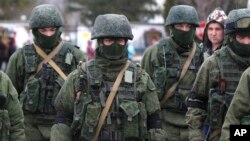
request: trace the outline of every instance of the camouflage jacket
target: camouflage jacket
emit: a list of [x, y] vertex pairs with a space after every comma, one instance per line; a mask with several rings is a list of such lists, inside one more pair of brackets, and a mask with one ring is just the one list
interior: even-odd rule
[[[61, 128], [55, 128], [53, 125], [52, 132], [52, 137], [51, 137], [53, 141], [60, 139], [65, 140], [75, 138], [74, 134], [75, 126], [81, 126], [79, 127], [84, 132], [89, 132], [81, 136], [85, 136], [83, 140], [84, 140], [93, 134], [96, 128], [96, 124], [95, 123], [92, 133], [87, 126], [87, 128], [83, 127], [87, 125], [83, 124], [87, 122], [89, 126], [99, 120], [98, 111], [100, 110], [97, 110], [90, 112], [91, 108], [92, 109], [99, 106], [93, 106], [102, 103], [101, 98], [103, 96], [105, 96], [105, 93], [101, 93], [97, 95], [97, 104], [94, 96], [89, 95], [87, 91], [83, 89], [80, 99], [83, 99], [81, 100], [86, 101], [79, 105], [81, 105], [85, 103], [87, 108], [81, 115], [85, 115], [82, 122], [83, 125], [79, 124], [75, 124], [76, 116], [76, 100], [80, 98], [76, 96], [79, 91], [79, 75], [83, 72], [87, 72], [81, 67], [71, 73], [68, 78], [64, 84], [57, 97], [55, 102], [55, 106], [59, 114], [60, 113], [66, 113], [68, 119], [72, 119], [68, 124], [63, 122], [64, 126], [61, 126], [65, 129], [60, 131]], [[147, 73], [135, 65], [136, 64], [131, 63], [128, 69], [132, 67], [138, 72], [136, 77], [135, 90], [137, 94], [142, 97], [133, 102], [140, 103], [144, 103], [141, 105], [145, 105], [145, 112], [146, 116], [151, 115], [160, 111], [160, 107], [156, 92], [155, 87]], [[127, 101], [129, 103], [130, 100], [122, 100], [125, 97], [133, 97], [136, 95], [130, 93], [131, 90], [134, 91], [134, 89], [127, 89], [128, 93], [125, 95], [119, 92], [125, 90], [119, 90], [122, 87], [119, 87], [118, 90], [118, 93], [112, 104], [110, 111], [117, 105], [117, 102], [120, 103], [120, 108], [124, 106], [124, 102]], [[112, 129], [117, 127], [112, 125], [117, 121], [112, 119], [112, 123], [111, 121], [112, 126], [105, 126], [105, 130], [121, 130], [120, 128]], [[103, 77], [102, 84], [101, 82], [101, 87], [110, 81]], [[84, 87], [88, 87], [85, 85], [90, 85], [91, 81], [86, 81], [84, 78], [83, 84]], [[124, 113], [128, 114], [134, 112], [131, 108], [129, 113], [129, 111]], [[133, 132], [137, 134], [139, 129], [137, 127]], [[124, 77], [121, 84], [127, 83], [126, 82]], [[126, 121], [122, 120], [123, 125], [126, 125]], [[91, 102], [86, 102], [89, 97]], [[143, 111], [139, 110], [139, 112], [141, 115]], [[137, 117], [137, 114], [136, 114], [131, 117]], [[108, 123], [108, 118], [107, 118], [105, 123]], [[138, 123], [144, 119], [139, 119]], [[98, 88], [95, 88], [94, 91], [98, 90]], [[74, 117], [73, 124], [72, 122], [73, 116]], [[131, 118], [130, 120], [134, 121], [134, 119]], [[70, 131], [70, 124], [72, 129]], [[122, 128], [122, 130], [128, 130], [123, 128]], [[130, 133], [132, 130], [130, 128]], [[86, 75], [90, 77], [92, 76]], [[96, 63], [89, 63], [94, 64]], [[82, 101], [80, 100], [79, 103]], [[92, 116], [89, 115], [92, 114]]]
[[7, 75], [6, 75], [2, 72], [0, 72], [0, 95], [1, 99], [0, 103], [1, 107], [0, 112], [0, 125], [1, 123], [0, 132], [1, 130], [0, 139], [2, 141], [25, 141], [24, 124], [24, 118], [22, 110], [18, 99], [18, 95], [10, 80]]
[[222, 130], [222, 132], [220, 140], [223, 141], [229, 141], [230, 135], [230, 128], [229, 130], [230, 125], [237, 125], [244, 124], [246, 123], [242, 123], [244, 117], [248, 116], [248, 118], [246, 122], [249, 122], [247, 123], [249, 126], [250, 103], [249, 104], [250, 98], [250, 89], [249, 85], [250, 75], [250, 68], [248, 68], [242, 75], [237, 88], [235, 92], [234, 96], [230, 105], [227, 113], [225, 119]]
[[[23, 105], [23, 109], [29, 112], [35, 112], [39, 111], [42, 113], [46, 112], [52, 115], [55, 115], [55, 110], [53, 106], [53, 101], [60, 89], [64, 82], [64, 79], [47, 63], [42, 65], [41, 71], [36, 72], [39, 63], [44, 60], [41, 56], [37, 54], [32, 44], [23, 47], [17, 50], [11, 57], [6, 71], [14, 85], [20, 97], [20, 101]], [[64, 42], [62, 46], [55, 56], [52, 59], [59, 67], [65, 74], [66, 76], [72, 71], [77, 68], [78, 61], [85, 61], [84, 56], [80, 50], [76, 47], [70, 43]], [[48, 111], [44, 110], [47, 105], [50, 107]]]
[[[162, 39], [156, 44], [148, 48], [145, 52], [142, 61], [142, 68], [149, 74], [153, 81], [157, 89], [157, 93], [160, 100], [165, 95], [168, 90], [178, 79], [182, 69], [191, 51], [191, 49], [183, 51], [183, 49], [176, 44], [173, 39], [168, 37]], [[186, 107], [184, 103], [186, 97], [189, 93], [191, 87], [194, 81], [199, 68], [201, 64], [202, 58], [203, 58], [201, 50], [198, 45], [195, 43], [196, 50], [195, 54], [187, 71], [187, 72], [179, 84], [176, 90], [172, 96], [167, 101], [162, 108], [165, 110], [170, 111], [171, 113], [176, 119], [174, 120], [168, 117], [162, 117], [169, 123], [178, 126], [186, 127], [185, 118]]]
[[207, 122], [210, 127], [210, 133], [213, 133], [216, 129], [220, 129], [223, 123], [225, 114], [230, 103], [236, 88], [241, 75], [243, 71], [247, 68], [248, 64], [244, 59], [236, 55], [228, 46], [224, 46], [219, 50], [217, 51], [203, 63], [198, 73], [193, 86], [189, 95], [187, 101], [188, 110], [186, 114], [186, 122], [190, 128], [189, 136], [190, 140], [203, 139], [205, 138], [202, 131], [204, 123]]

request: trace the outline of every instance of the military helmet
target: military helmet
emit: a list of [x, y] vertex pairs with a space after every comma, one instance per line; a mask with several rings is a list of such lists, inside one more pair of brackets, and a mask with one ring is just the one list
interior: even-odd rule
[[174, 24], [182, 23], [186, 23], [194, 25], [197, 27], [199, 26], [199, 22], [198, 15], [195, 9], [194, 8], [194, 7], [186, 5], [175, 5], [177, 6], [173, 6], [170, 10], [166, 19], [166, 23], [164, 24], [167, 26]]
[[48, 4], [44, 4], [42, 5], [36, 6], [32, 11], [29, 23], [30, 28], [32, 29], [36, 28], [51, 27], [59, 27], [63, 25], [63, 20], [61, 15], [59, 11], [54, 5]]
[[226, 22], [226, 28], [225, 30], [226, 34], [227, 34], [235, 32], [243, 32], [245, 31], [250, 32], [250, 9], [245, 8], [243, 9], [238, 9], [230, 11], [229, 15], [228, 13], [228, 18]]
[[131, 40], [133, 39], [133, 36], [131, 28], [128, 20], [126, 16], [122, 15], [112, 14], [105, 14], [103, 15], [99, 15], [95, 20], [93, 28], [91, 35], [92, 36], [91, 39], [95, 39], [105, 37], [122, 37], [127, 38]]

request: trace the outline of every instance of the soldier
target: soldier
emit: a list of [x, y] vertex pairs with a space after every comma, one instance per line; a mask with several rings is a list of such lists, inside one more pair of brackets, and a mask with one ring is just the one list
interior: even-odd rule
[[25, 130], [27, 141], [47, 141], [50, 137], [50, 129], [54, 122], [56, 113], [54, 106], [54, 100], [69, 73], [77, 68], [78, 61], [83, 61], [84, 57], [79, 49], [75, 46], [69, 43], [62, 41], [60, 36], [61, 34], [60, 28], [63, 24], [62, 18], [55, 6], [47, 4], [36, 6], [32, 11], [29, 23], [29, 25], [34, 36], [34, 44], [29, 44], [18, 50], [11, 56], [7, 69], [7, 73], [12, 81], [19, 94], [20, 102], [23, 107], [25, 119]]
[[18, 95], [8, 76], [1, 71], [0, 72], [0, 126], [1, 124], [0, 131], [0, 140], [3, 141], [26, 141], [25, 139], [24, 126], [24, 118], [22, 110], [18, 99]]
[[[250, 41], [249, 43], [250, 36], [249, 19], [250, 9], [240, 9], [236, 10], [232, 10], [229, 14], [226, 23], [226, 28], [225, 32], [227, 36], [226, 45], [216, 52], [203, 63], [199, 71], [193, 87], [187, 101], [188, 110], [186, 116], [186, 121], [189, 126], [190, 132], [190, 140], [194, 141], [201, 140], [218, 141], [221, 134], [221, 130], [225, 115], [234, 93], [238, 84], [240, 77], [242, 73], [249, 65]], [[209, 126], [209, 132], [204, 136], [202, 133], [202, 125], [206, 122]]]
[[201, 50], [198, 46], [194, 41], [195, 33], [196, 28], [199, 24], [198, 16], [196, 11], [193, 7], [185, 5], [178, 5], [172, 7], [169, 12], [168, 16], [166, 20], [166, 25], [170, 31], [170, 37], [163, 38], [157, 43], [151, 47], [147, 49], [143, 57], [142, 62], [142, 67], [151, 77], [156, 87], [162, 110], [161, 111], [162, 118], [163, 122], [163, 127], [167, 132], [167, 137], [169, 141], [188, 141], [188, 127], [185, 122], [185, 114], [186, 112], [185, 99], [189, 92], [195, 78], [203, 57]]
[[207, 21], [206, 26], [204, 32], [203, 40], [204, 60], [205, 60], [215, 52], [213, 51], [220, 49], [222, 45], [224, 38], [224, 27], [227, 17], [224, 11], [219, 7], [218, 7], [207, 17]]
[[52, 141], [94, 141], [98, 140], [103, 141], [129, 141], [149, 139], [150, 140], [164, 140], [165, 133], [161, 128], [161, 122], [158, 114], [160, 107], [155, 88], [148, 74], [138, 66], [128, 61], [127, 52], [127, 41], [133, 39], [131, 28], [127, 19], [124, 15], [109, 14], [100, 15], [96, 18], [92, 32], [92, 40], [97, 38], [97, 46], [94, 59], [79, 65], [78, 69], [71, 73], [57, 96], [55, 103], [57, 110], [57, 123], [52, 128]]
[[[225, 121], [224, 121], [221, 135], [220, 140], [223, 141], [229, 141], [230, 139], [230, 128], [229, 130], [230, 125], [239, 125], [241, 124], [246, 125], [250, 125], [250, 101], [249, 103], [250, 99], [249, 94], [250, 94], [249, 87], [250, 86], [249, 84], [250, 66], [242, 75], [237, 88], [234, 94], [234, 96], [230, 105], [228, 109], [227, 113], [225, 117]], [[248, 21], [249, 22], [250, 24], [250, 21]]]

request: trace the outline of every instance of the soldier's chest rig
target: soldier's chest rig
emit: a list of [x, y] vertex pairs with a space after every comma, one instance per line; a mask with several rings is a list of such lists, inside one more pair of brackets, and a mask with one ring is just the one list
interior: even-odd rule
[[[56, 96], [65, 81], [60, 76], [49, 63], [44, 63], [40, 71], [38, 72], [36, 71], [39, 63], [44, 59], [37, 54], [33, 46], [32, 45], [28, 45], [23, 48], [23, 52], [25, 63], [25, 84], [24, 91], [21, 93], [20, 98], [21, 104], [23, 104], [23, 109], [28, 112], [35, 113], [55, 114], [55, 111], [53, 103]], [[73, 53], [67, 46], [69, 45], [66, 43], [64, 43], [59, 51], [52, 59], [67, 76], [72, 70], [72, 64], [74, 63], [73, 58]]]
[[[121, 141], [131, 139], [141, 139], [146, 138], [147, 129], [146, 122], [147, 114], [145, 106], [141, 101], [141, 96], [136, 87], [137, 77], [139, 72], [136, 70], [136, 66], [130, 65], [126, 71], [128, 71], [133, 75], [126, 76], [126, 72], [125, 73], [124, 77], [131, 77], [127, 80], [122, 80], [119, 87], [116, 95], [107, 116], [99, 136], [99, 140], [119, 140]], [[94, 66], [94, 61], [90, 61], [83, 65], [85, 66], [83, 70], [87, 70], [82, 72], [79, 76], [78, 89], [77, 91], [80, 92], [80, 98], [79, 102], [75, 103], [74, 108], [74, 120], [72, 124], [73, 131], [76, 128], [77, 136], [76, 134], [77, 140], [86, 141], [91, 139], [95, 133], [96, 129], [100, 116], [110, 92], [114, 83], [114, 80], [111, 80], [102, 74], [102, 72]]]
[[[153, 79], [154, 83], [156, 86], [159, 98], [161, 99], [166, 92], [179, 78], [184, 64], [188, 57], [188, 55], [184, 54], [179, 55], [176, 50], [171, 40], [169, 39], [165, 39], [167, 40], [161, 40], [158, 44], [158, 51], [159, 53], [158, 58], [161, 62], [155, 66], [153, 75]], [[180, 83], [179, 83], [173, 96], [169, 98], [169, 99], [163, 107], [163, 108], [167, 108], [179, 111], [186, 111], [186, 107], [184, 103], [186, 97], [189, 93], [196, 76], [196, 74], [201, 64], [202, 58], [201, 59], [202, 54], [201, 54], [200, 50], [197, 49], [190, 65], [184, 77]]]
[[208, 120], [212, 128], [221, 128], [228, 108], [231, 102], [234, 93], [236, 89], [240, 79], [241, 75], [246, 68], [246, 67], [239, 66], [231, 56], [226, 48], [222, 48], [219, 52], [216, 52], [216, 61], [219, 68], [219, 72], [220, 72], [219, 76], [219, 80], [217, 80], [210, 90], [208, 105]]

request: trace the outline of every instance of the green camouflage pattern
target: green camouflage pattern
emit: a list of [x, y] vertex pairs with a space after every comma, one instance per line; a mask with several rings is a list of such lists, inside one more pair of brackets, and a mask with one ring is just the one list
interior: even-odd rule
[[165, 26], [167, 26], [180, 23], [186, 23], [191, 24], [197, 27], [199, 26], [199, 22], [198, 15], [194, 7], [186, 5], [178, 5], [171, 7], [171, 8], [167, 17], [166, 20]]
[[[54, 103], [50, 104], [51, 109], [50, 114], [45, 114], [47, 115], [36, 113], [31, 112], [36, 110], [40, 107], [35, 107], [34, 104], [38, 104], [38, 100], [42, 106], [40, 99], [36, 99], [38, 94], [41, 94], [40, 96], [44, 96], [42, 94], [45, 94], [45, 92], [42, 88], [41, 84], [37, 81], [41, 76], [48, 73], [42, 70], [36, 74], [35, 78], [30, 79], [30, 76], [36, 73], [36, 69], [41, 61], [44, 59], [36, 53], [29, 56], [24, 56], [24, 50], [28, 47], [35, 48], [31, 45], [27, 45], [22, 48], [18, 49], [11, 57], [8, 64], [6, 72], [10, 78], [20, 97], [23, 104], [23, 108], [27, 111], [25, 115], [25, 128], [26, 136], [28, 136], [27, 141], [39, 140], [40, 139], [42, 140], [44, 137], [49, 138], [50, 134], [50, 129], [53, 125], [56, 113], [55, 108], [54, 110], [53, 104]], [[72, 71], [77, 68], [77, 64], [81, 61], [85, 61], [85, 58], [82, 52], [75, 46], [70, 43], [63, 43], [63, 47], [59, 51], [52, 59], [61, 69], [63, 65], [67, 65], [67, 71], [62, 69], [66, 76]], [[64, 82], [63, 78], [58, 75], [54, 75], [56, 72], [52, 69], [55, 80], [53, 86], [53, 100], [56, 96]], [[28, 81], [31, 86], [26, 88], [31, 90], [24, 91], [24, 89], [27, 85]], [[32, 90], [35, 86], [37, 91]], [[32, 50], [29, 50], [30, 55]], [[28, 94], [33, 96], [27, 96]], [[61, 58], [58, 57], [60, 54]], [[71, 60], [70, 63], [67, 61]], [[25, 97], [26, 101], [23, 100]], [[34, 79], [36, 81], [32, 82]], [[35, 124], [37, 126], [32, 126]], [[52, 99], [49, 100], [52, 101]], [[45, 123], [46, 127], [44, 125]]]
[[[157, 89], [158, 98], [161, 99], [168, 90], [178, 79], [180, 72], [180, 68], [177, 67], [183, 66], [188, 57], [188, 52], [189, 54], [191, 49], [183, 51], [181, 47], [176, 44], [172, 39], [167, 37], [162, 39], [156, 44], [148, 48], [145, 52], [142, 59], [141, 65], [144, 70], [149, 74], [153, 81]], [[162, 116], [163, 128], [167, 133], [167, 139], [173, 141], [177, 141], [181, 140], [184, 141], [188, 141], [188, 130], [187, 125], [185, 122], [185, 113], [186, 109], [181, 106], [184, 100], [190, 92], [190, 88], [194, 81], [196, 76], [195, 70], [189, 69], [186, 74], [182, 80], [179, 84], [179, 88], [177, 88], [173, 96], [169, 98], [167, 102], [162, 106], [161, 115]], [[194, 62], [190, 66], [194, 67], [195, 66], [198, 70], [200, 64], [198, 59], [201, 54], [201, 50], [197, 44], [195, 45], [196, 49], [195, 56], [192, 62]], [[184, 52], [178, 54], [176, 50], [180, 50]], [[165, 56], [165, 62], [163, 61]]]
[[0, 95], [6, 98], [6, 103], [0, 110], [0, 140], [3, 141], [26, 141], [25, 137], [24, 126], [24, 117], [22, 109], [18, 99], [18, 95], [14, 87], [11, 82], [11, 81], [7, 75], [0, 71]]
[[29, 27], [32, 29], [38, 28], [51, 27], [59, 27], [63, 25], [63, 19], [59, 11], [54, 5], [50, 4], [44, 4], [36, 7], [32, 10], [30, 19], [29, 20]]
[[[146, 111], [144, 111], [147, 116], [160, 111], [160, 107], [155, 88], [148, 74], [144, 71], [137, 67], [138, 71], [142, 73], [137, 73], [136, 91], [142, 96], [141, 100], [137, 101], [122, 101], [120, 106], [125, 112], [127, 116], [133, 116], [139, 112], [137, 111], [141, 104], [145, 107]], [[57, 110], [62, 111], [66, 113], [72, 114], [76, 110], [74, 105], [79, 84], [79, 73], [83, 71], [82, 67], [74, 71], [70, 74], [59, 93], [55, 101], [55, 106]], [[100, 107], [100, 102], [93, 101], [89, 95], [83, 90], [81, 99], [86, 100], [82, 103], [88, 103], [85, 112], [81, 113], [83, 115], [90, 115], [85, 117], [83, 123], [88, 123], [88, 125], [94, 127], [97, 125], [99, 118], [101, 106]], [[61, 130], [60, 127], [64, 125], [60, 124], [55, 124], [52, 129], [52, 137], [53, 141], [59, 141], [56, 137], [63, 137], [65, 141], [70, 138], [73, 133], [69, 133], [69, 125], [65, 125], [63, 127], [68, 126], [67, 130]], [[165, 135], [163, 129], [155, 129], [154, 131], [150, 130], [151, 132], [149, 136], [151, 141], [158, 140], [164, 140]], [[130, 126], [125, 129], [124, 134], [128, 135], [133, 134], [138, 132], [138, 128], [134, 129]], [[91, 132], [86, 128], [82, 127], [82, 131], [88, 130], [87, 134], [81, 135], [87, 138], [96, 132]], [[117, 129], [116, 126], [110, 126], [108, 129], [116, 131], [121, 129]], [[75, 129], [75, 125], [73, 122], [71, 125], [71, 131]], [[115, 125], [116, 120], [112, 120], [112, 125]], [[127, 122], [123, 121], [121, 122], [126, 126]], [[135, 64], [130, 64], [130, 66], [135, 66]], [[76, 124], [77, 127], [82, 125]], [[135, 138], [139, 141], [141, 139]], [[119, 71], [114, 73], [118, 74]], [[102, 72], [97, 71], [102, 74], [103, 76]], [[128, 138], [124, 140], [129, 140]], [[91, 84], [91, 81], [88, 82]], [[114, 105], [116, 104], [111, 104]], [[133, 122], [135, 121], [130, 121]]]
[[[222, 72], [221, 68], [224, 62], [225, 67], [226, 65], [232, 63], [236, 63], [234, 70], [232, 69], [230, 70], [234, 72], [237, 68], [238, 72], [239, 72], [245, 69], [248, 65], [248, 61], [238, 56], [227, 46], [223, 46], [220, 50], [216, 51], [211, 57], [204, 61], [198, 73], [190, 93], [194, 96], [187, 99], [190, 103], [193, 101], [199, 101], [200, 105], [201, 104], [206, 106], [202, 108], [197, 106], [189, 106], [186, 115], [186, 122], [189, 126], [189, 140], [204, 140], [205, 138], [203, 131], [204, 123], [209, 122], [209, 126], [211, 127], [210, 132], [211, 133], [221, 128], [224, 119], [224, 115], [227, 109], [224, 109], [224, 104], [229, 105], [231, 101], [232, 97], [228, 97], [229, 95], [232, 96], [235, 89], [237, 85], [237, 81], [238, 75], [230, 73], [228, 69]], [[224, 78], [227, 84], [226, 90], [222, 97], [215, 92], [220, 91], [218, 87], [219, 81], [222, 77], [221, 74], [226, 76], [222, 78]], [[216, 108], [216, 105], [213, 105], [213, 102], [220, 102], [224, 100], [229, 103], [220, 103], [220, 106], [217, 105], [217, 112], [210, 109], [212, 108]], [[217, 60], [221, 60], [222, 64], [219, 65]], [[217, 134], [215, 138], [219, 138], [221, 134]], [[230, 78], [232, 80], [227, 80]]]
[[243, 122], [242, 124], [242, 119], [245, 119], [245, 117], [248, 117], [246, 122], [248, 122], [248, 126], [249, 124], [250, 118], [249, 120], [250, 106], [250, 91], [249, 86], [250, 86], [249, 82], [250, 78], [250, 68], [246, 69], [248, 70], [245, 70], [241, 77], [240, 81], [236, 90], [234, 96], [230, 105], [227, 112], [222, 129], [222, 131], [220, 139], [222, 141], [229, 141], [230, 139], [230, 125], [237, 125], [244, 124]]
[[[238, 30], [238, 29], [228, 25], [233, 23], [236, 24], [235, 22], [239, 20], [239, 19], [246, 18], [250, 18], [250, 9], [246, 8], [242, 8], [244, 9], [238, 9], [230, 11], [228, 15], [228, 20], [227, 18], [225, 32], [227, 34], [229, 34], [233, 32], [237, 32]], [[243, 30], [246, 31], [246, 29], [248, 29], [249, 32], [250, 28], [249, 27], [247, 28]]]
[[133, 39], [133, 36], [131, 28], [128, 20], [126, 16], [122, 15], [112, 14], [106, 14], [104, 15], [100, 15], [96, 18], [93, 29], [91, 35], [92, 36], [91, 39], [95, 39], [105, 37], [122, 37], [127, 38], [131, 40]]

